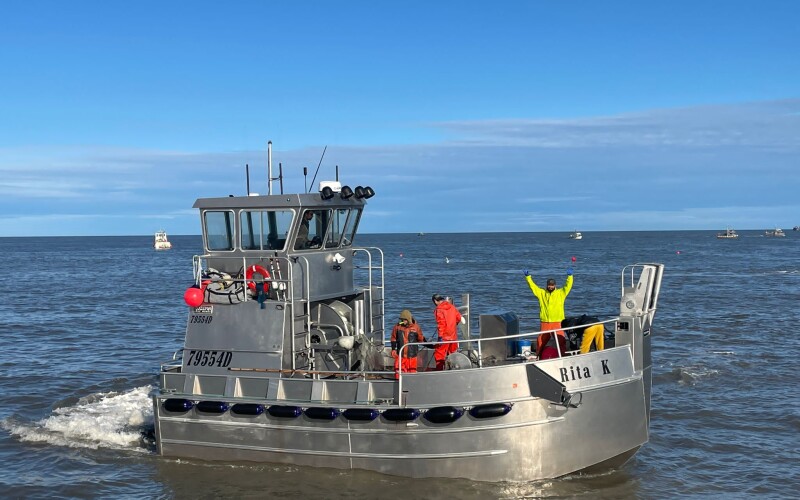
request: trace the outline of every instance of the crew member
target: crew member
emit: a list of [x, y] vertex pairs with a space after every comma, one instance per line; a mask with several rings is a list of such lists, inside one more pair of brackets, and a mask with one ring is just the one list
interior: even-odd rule
[[[438, 294], [433, 294], [432, 299], [436, 306], [434, 313], [438, 331], [438, 341], [457, 341], [457, 327], [458, 323], [465, 323], [464, 319], [453, 304], [444, 297]], [[445, 361], [448, 355], [458, 350], [458, 345], [456, 342], [437, 344], [434, 353], [434, 357], [436, 361], [436, 370], [444, 370], [445, 365]]]
[[425, 341], [421, 328], [418, 324], [409, 310], [404, 310], [400, 313], [398, 323], [394, 326], [391, 335], [391, 354], [395, 361], [394, 365], [395, 369], [395, 378], [399, 378], [398, 368], [402, 368], [403, 373], [417, 373], [417, 358], [419, 346], [415, 345], [410, 346], [403, 349], [406, 344]]
[[303, 215], [303, 219], [298, 230], [298, 234], [296, 240], [295, 246], [295, 250], [307, 248], [310, 246], [309, 238], [310, 224], [314, 216], [314, 212], [310, 210], [306, 210]]
[[595, 345], [596, 350], [600, 351], [604, 349], [604, 327], [601, 323], [593, 326], [586, 327], [583, 332], [581, 345], [580, 348], [580, 353], [584, 354], [589, 352], [593, 342]]
[[[566, 344], [563, 330], [561, 330], [561, 323], [565, 318], [564, 307], [565, 301], [573, 285], [573, 271], [570, 267], [567, 271], [567, 278], [563, 287], [557, 289], [555, 280], [551, 278], [547, 280], [546, 289], [539, 288], [533, 280], [528, 270], [523, 271], [527, 282], [533, 293], [538, 299], [540, 307], [540, 331], [553, 330], [557, 330], [559, 346], [560, 353], [563, 355], [563, 351], [560, 346]], [[542, 351], [544, 347], [550, 339], [551, 334], [540, 334], [537, 339], [537, 355], [541, 358]]]

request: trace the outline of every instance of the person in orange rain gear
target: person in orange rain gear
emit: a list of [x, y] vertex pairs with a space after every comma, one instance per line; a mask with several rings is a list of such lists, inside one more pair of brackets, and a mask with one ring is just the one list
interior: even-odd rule
[[[524, 271], [527, 283], [539, 302], [540, 308], [540, 331], [552, 330], [556, 330], [559, 337], [559, 349], [563, 356], [563, 350], [560, 349], [564, 338], [564, 333], [561, 329], [561, 322], [565, 319], [564, 306], [565, 301], [573, 285], [573, 272], [571, 267], [567, 271], [567, 276], [564, 287], [557, 289], [555, 280], [551, 278], [547, 280], [546, 289], [539, 288], [533, 280], [528, 270]], [[541, 357], [542, 351], [550, 338], [551, 334], [540, 334], [537, 339], [537, 356]]]
[[[433, 294], [432, 299], [436, 306], [434, 314], [438, 330], [438, 341], [454, 341], [458, 339], [457, 332], [457, 324], [466, 322], [453, 304], [444, 297], [438, 294]], [[458, 351], [458, 343], [444, 343], [442, 344], [437, 344], [434, 353], [434, 358], [436, 362], [436, 370], [444, 370], [446, 359], [449, 354]]]
[[418, 324], [409, 310], [404, 310], [400, 313], [398, 322], [393, 328], [391, 335], [391, 354], [395, 361], [394, 365], [395, 369], [395, 378], [399, 378], [399, 374], [398, 370], [401, 366], [403, 373], [417, 373], [417, 358], [419, 346], [415, 345], [410, 346], [403, 349], [406, 344], [425, 341], [421, 328]]

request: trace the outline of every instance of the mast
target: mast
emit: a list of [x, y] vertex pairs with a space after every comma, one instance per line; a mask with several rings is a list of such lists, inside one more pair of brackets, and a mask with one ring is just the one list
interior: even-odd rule
[[272, 194], [272, 179], [273, 181], [272, 172], [272, 143], [271, 139], [268, 143], [268, 187], [267, 194], [270, 195]]

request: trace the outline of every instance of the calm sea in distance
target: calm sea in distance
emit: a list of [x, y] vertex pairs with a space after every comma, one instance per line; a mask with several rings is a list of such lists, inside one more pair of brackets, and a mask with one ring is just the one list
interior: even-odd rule
[[[481, 483], [460, 479], [407, 479], [367, 472], [252, 463], [217, 463], [158, 457], [144, 435], [153, 427], [150, 391], [156, 386], [158, 366], [182, 346], [187, 310], [182, 297], [192, 278], [191, 256], [201, 252], [199, 236], [171, 236], [172, 251], [154, 252], [151, 236], [119, 237], [0, 238], [0, 331], [0, 496], [7, 498], [269, 498], [383, 499], [398, 498], [549, 498], [796, 497], [800, 491], [800, 362], [800, 232], [788, 231], [786, 238], [771, 238], [758, 231], [742, 231], [739, 240], [717, 240], [713, 231], [586, 232], [582, 241], [569, 240], [566, 233], [359, 235], [355, 244], [384, 249], [387, 287], [387, 325], [406, 307], [416, 315], [426, 333], [434, 332], [430, 295], [471, 293], [473, 332], [481, 312], [515, 311], [525, 332], [538, 328], [538, 305], [523, 279], [524, 268], [540, 283], [553, 276], [561, 286], [568, 267], [574, 267], [575, 285], [567, 301], [567, 315], [613, 316], [619, 311], [620, 272], [627, 263], [664, 262], [666, 269], [653, 331], [653, 393], [650, 441], [625, 466], [609, 472], [522, 483]], [[602, 433], [607, 422], [597, 421], [595, 432]]]

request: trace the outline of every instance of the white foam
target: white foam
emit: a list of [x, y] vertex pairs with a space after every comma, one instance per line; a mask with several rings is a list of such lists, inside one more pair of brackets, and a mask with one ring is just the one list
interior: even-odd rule
[[680, 367], [679, 370], [681, 378], [680, 383], [684, 384], [689, 383], [693, 384], [702, 378], [712, 377], [718, 374], [718, 370], [705, 367], [695, 366]]
[[51, 416], [37, 422], [31, 423], [12, 422], [7, 420], [2, 423], [3, 427], [22, 441], [47, 443], [60, 446], [91, 448], [111, 448], [140, 449], [141, 431], [148, 426], [152, 426], [153, 418], [152, 400], [147, 395], [152, 390], [152, 386], [142, 386], [123, 393], [112, 392], [92, 395], [81, 399], [75, 406], [56, 409]]

